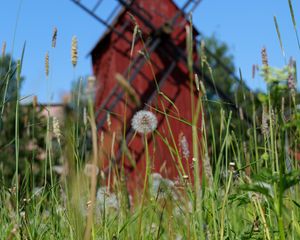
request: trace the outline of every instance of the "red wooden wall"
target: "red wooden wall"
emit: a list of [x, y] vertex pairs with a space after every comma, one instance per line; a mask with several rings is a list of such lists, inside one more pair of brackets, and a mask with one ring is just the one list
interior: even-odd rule
[[[158, 117], [158, 124], [157, 133], [149, 134], [148, 139], [151, 161], [152, 172], [159, 172], [163, 177], [176, 181], [178, 177], [178, 161], [182, 161], [186, 176], [193, 171], [192, 150], [192, 135], [191, 126], [177, 119], [183, 119], [190, 122], [192, 118], [191, 95], [189, 84], [188, 70], [183, 62], [178, 61], [175, 68], [160, 89], [174, 104], [161, 95], [156, 95], [150, 103], [151, 107], [147, 106], [147, 100], [155, 88], [155, 79], [159, 81], [164, 72], [177, 57], [173, 55], [168, 57], [165, 52], [167, 48], [172, 54], [172, 49], [165, 39], [168, 35], [162, 34], [162, 41], [158, 47], [151, 55], [151, 63], [146, 63], [131, 84], [140, 97], [142, 105], [138, 107], [129, 100], [125, 107], [125, 96], [117, 104], [110, 115], [111, 123], [110, 128], [107, 123], [98, 131], [104, 133], [104, 139], [102, 148], [103, 152], [100, 161], [102, 170], [108, 168], [112, 150], [116, 155], [120, 147], [119, 143], [122, 138], [124, 122], [124, 114], [128, 127], [134, 113], [139, 109], [144, 108], [153, 112]], [[131, 63], [130, 54], [131, 45], [114, 32], [108, 31], [100, 40], [92, 52], [93, 70], [97, 80], [96, 85], [96, 112], [117, 82], [115, 76], [117, 72], [123, 74]], [[158, 29], [175, 16], [179, 10], [173, 2], [168, 0], [137, 0], [132, 7], [138, 9], [140, 14]], [[126, 170], [128, 187], [132, 190], [142, 186], [145, 170], [145, 157], [143, 139], [138, 134], [131, 139], [129, 147], [130, 153], [136, 163], [136, 167], [133, 167], [127, 157], [124, 164]], [[185, 51], [186, 36], [185, 27], [187, 23], [182, 14], [176, 20], [170, 37], [177, 47]], [[125, 37], [132, 40], [134, 25], [130, 15], [124, 10], [117, 18], [114, 24], [115, 29], [122, 32]], [[136, 16], [135, 18], [143, 34], [144, 41], [151, 35], [151, 31]], [[143, 48], [141, 41], [136, 41], [133, 57], [137, 56]], [[189, 156], [183, 156], [187, 149], [183, 149], [182, 143], [186, 137], [188, 145]], [[107, 114], [104, 107], [98, 116], [98, 120]], [[107, 106], [113, 101], [122, 88], [110, 99]], [[174, 149], [178, 149], [181, 159], [173, 153]], [[124, 30], [122, 25], [127, 21], [130, 23]], [[165, 111], [170, 115], [167, 119], [161, 112]], [[114, 150], [111, 149], [114, 134], [115, 138]], [[131, 72], [135, 70], [136, 65], [132, 67]], [[167, 146], [166, 141], [171, 147]]]

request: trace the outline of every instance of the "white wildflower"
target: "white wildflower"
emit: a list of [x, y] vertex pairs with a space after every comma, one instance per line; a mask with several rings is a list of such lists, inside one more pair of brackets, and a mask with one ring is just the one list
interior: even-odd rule
[[136, 131], [141, 134], [146, 134], [152, 132], [156, 129], [157, 125], [158, 122], [156, 117], [152, 112], [144, 110], [140, 110], [134, 115], [131, 122], [132, 128]]

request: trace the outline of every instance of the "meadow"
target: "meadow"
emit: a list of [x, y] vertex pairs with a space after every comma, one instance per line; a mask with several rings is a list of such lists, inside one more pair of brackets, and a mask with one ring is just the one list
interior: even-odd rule
[[[284, 68], [278, 69], [268, 65], [267, 49], [262, 48], [262, 64], [254, 68], [255, 74], [260, 74], [268, 87], [267, 92], [255, 93], [243, 88], [243, 84], [236, 99], [236, 110], [220, 99], [209, 99], [203, 76], [194, 74], [193, 67], [189, 66], [190, 76], [191, 96], [196, 92], [197, 100], [191, 107], [194, 113], [191, 121], [186, 123], [190, 126], [193, 134], [190, 144], [192, 151], [188, 153], [194, 158], [194, 181], [180, 171], [177, 183], [152, 173], [147, 167], [144, 188], [140, 192], [140, 197], [134, 198], [127, 193], [122, 172], [112, 171], [115, 180], [112, 186], [106, 187], [106, 177], [97, 166], [101, 152], [101, 137], [96, 130], [93, 87], [87, 91], [84, 101], [81, 101], [82, 89], [86, 87], [84, 79], [79, 81], [71, 97], [65, 104], [65, 117], [63, 122], [51, 116], [46, 106], [39, 106], [35, 99], [29, 106], [20, 104], [20, 85], [22, 81], [22, 57], [15, 63], [11, 60], [6, 73], [1, 75], [1, 96], [0, 197], [0, 239], [171, 239], [269, 239], [300, 239], [300, 173], [299, 169], [300, 153], [299, 145], [300, 121], [299, 95], [296, 88], [297, 76], [297, 67], [293, 58]], [[141, 128], [138, 118], [133, 124], [137, 132], [144, 136], [147, 166], [151, 165], [151, 157], [147, 148], [147, 134], [163, 137], [155, 128], [155, 116], [148, 115], [148, 122]], [[210, 66], [205, 50], [199, 46], [201, 58], [200, 67], [214, 79], [215, 69]], [[71, 63], [75, 70], [77, 62], [77, 40], [74, 36], [71, 46], [72, 56]], [[188, 62], [192, 62], [192, 32], [187, 28], [187, 44]], [[177, 162], [184, 162], [182, 155], [171, 142], [166, 144], [171, 150]], [[49, 76], [49, 58], [48, 53], [45, 58], [45, 76]], [[52, 47], [56, 45], [56, 35], [54, 29]], [[170, 112], [164, 111], [165, 118], [173, 117]], [[128, 96], [132, 93], [130, 86], [126, 86]], [[278, 39], [281, 43], [280, 31], [277, 27]], [[7, 56], [3, 52], [2, 61]], [[198, 126], [199, 118], [203, 124]], [[198, 171], [201, 163], [201, 175]], [[11, 90], [10, 82], [14, 83]]]

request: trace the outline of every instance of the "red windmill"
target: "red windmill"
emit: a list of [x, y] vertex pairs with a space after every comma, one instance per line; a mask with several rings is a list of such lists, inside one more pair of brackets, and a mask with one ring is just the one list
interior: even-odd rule
[[[192, 128], [187, 122], [192, 122], [192, 98], [196, 99], [195, 90], [191, 95], [189, 71], [187, 65], [186, 42], [186, 26], [190, 25], [188, 19], [188, 13], [194, 10], [201, 0], [187, 0], [180, 9], [172, 0], [118, 0], [118, 4], [111, 15], [115, 17], [113, 21], [103, 19], [97, 15], [97, 9], [101, 6], [102, 0], [96, 0], [94, 7], [89, 8], [81, 1], [71, 0], [81, 8], [107, 27], [107, 30], [91, 52], [94, 72], [97, 88], [95, 105], [98, 131], [104, 133], [102, 168], [108, 172], [115, 167], [124, 166], [127, 176], [127, 184], [131, 190], [143, 181], [145, 170], [145, 151], [142, 137], [134, 132], [130, 124], [134, 113], [141, 109], [151, 110], [158, 117], [158, 124], [156, 132], [148, 137], [152, 171], [159, 173], [166, 178], [174, 180], [180, 175], [189, 175], [193, 165], [191, 150]], [[215, 86], [213, 86], [211, 79], [205, 75], [205, 83], [207, 87], [217, 89], [220, 97], [232, 103], [232, 99]], [[192, 69], [197, 73], [202, 73], [195, 64]], [[194, 43], [199, 32], [193, 29]], [[135, 102], [128, 99], [128, 94], [134, 96]], [[126, 144], [123, 140], [125, 133]], [[194, 60], [198, 56], [194, 54]], [[125, 160], [121, 161], [123, 155]], [[199, 120], [198, 125], [202, 125]]]

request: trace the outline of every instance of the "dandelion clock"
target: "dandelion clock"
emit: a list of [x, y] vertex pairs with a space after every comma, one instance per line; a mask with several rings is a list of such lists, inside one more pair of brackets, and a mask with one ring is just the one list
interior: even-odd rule
[[144, 110], [139, 110], [141, 111], [136, 112], [132, 119], [131, 124], [133, 129], [137, 132], [141, 134], [146, 134], [154, 131], [157, 127], [157, 119], [155, 115], [152, 112]]

